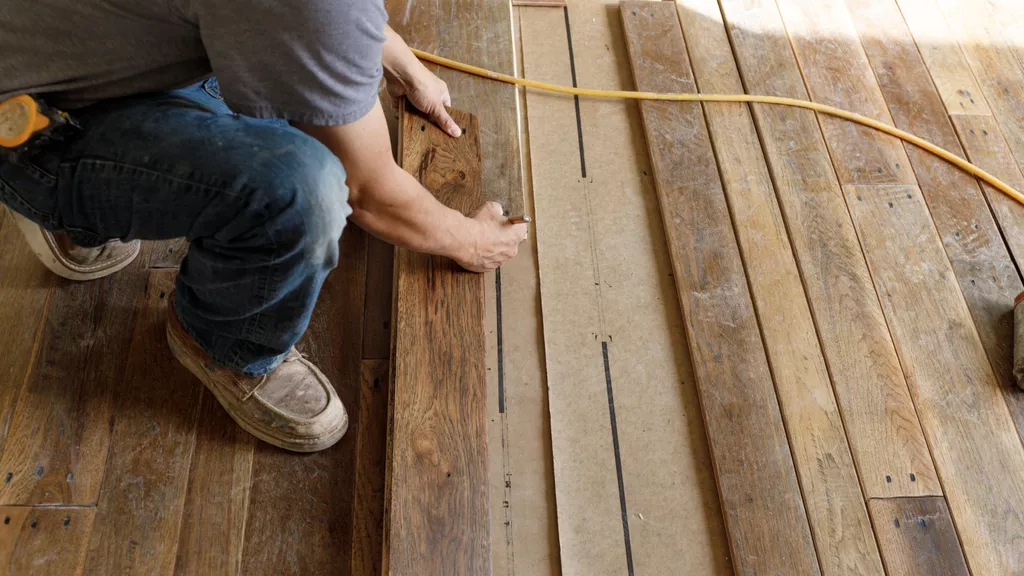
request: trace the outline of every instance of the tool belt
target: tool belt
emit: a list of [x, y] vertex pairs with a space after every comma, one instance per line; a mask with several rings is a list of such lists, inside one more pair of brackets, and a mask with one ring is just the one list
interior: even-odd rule
[[0, 101], [0, 150], [14, 155], [20, 155], [30, 152], [46, 142], [63, 139], [81, 128], [69, 114], [49, 106], [42, 100], [27, 94], [22, 94]]

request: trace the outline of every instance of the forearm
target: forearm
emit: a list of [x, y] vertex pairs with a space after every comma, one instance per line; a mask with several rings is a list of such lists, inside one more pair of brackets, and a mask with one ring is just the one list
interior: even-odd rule
[[393, 158], [383, 112], [379, 103], [364, 118], [349, 125], [329, 127], [302, 125], [296, 126], [321, 142], [341, 159], [347, 173], [348, 199], [353, 211], [351, 218], [364, 229], [391, 243], [417, 251], [463, 260], [473, 248], [474, 221], [443, 205], [412, 176], [397, 166]]
[[449, 257], [459, 260], [464, 259], [471, 248], [473, 234], [470, 229], [474, 222], [460, 213], [444, 206], [412, 176], [393, 163], [390, 167], [383, 169], [377, 178], [365, 183], [349, 181], [350, 189], [357, 201], [351, 203], [353, 212], [350, 218], [363, 228], [378, 237], [393, 244], [419, 252]]
[[382, 65], [385, 77], [389, 83], [405, 83], [413, 73], [423, 66], [410, 50], [404, 40], [389, 26], [385, 26], [385, 32], [386, 40], [382, 49]]

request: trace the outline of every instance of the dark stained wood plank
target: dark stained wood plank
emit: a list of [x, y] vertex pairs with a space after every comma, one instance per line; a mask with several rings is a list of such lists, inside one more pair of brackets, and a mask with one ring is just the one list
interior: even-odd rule
[[[742, 104], [706, 104], [705, 112], [744, 262], [791, 447], [809, 521], [823, 574], [880, 575], [884, 573], [859, 481], [810, 310], [749, 107]], [[715, 0], [680, 0], [676, 1], [699, 91], [706, 93], [743, 93], [743, 88]]]
[[234, 575], [239, 574], [247, 509], [255, 438], [236, 424], [208, 390], [203, 390], [195, 450], [192, 459], [175, 564], [175, 574]]
[[[510, 5], [509, 0], [447, 0], [436, 2], [425, 2], [417, 0], [386, 0], [385, 5], [390, 16], [389, 24], [413, 47], [507, 74], [514, 74], [514, 59]], [[454, 106], [476, 114], [480, 121], [483, 193], [487, 199], [499, 202], [511, 213], [523, 214], [522, 176], [518, 132], [517, 92], [513, 86], [429, 65], [448, 84]]]
[[385, 484], [389, 375], [389, 360], [363, 360], [360, 394], [358, 429], [354, 430], [356, 444], [355, 475], [355, 496], [352, 515], [353, 529], [351, 574], [358, 576], [375, 576], [381, 574], [385, 497], [384, 490]]
[[346, 436], [332, 448], [312, 454], [299, 455], [257, 441], [252, 468], [252, 481], [246, 525], [241, 574], [315, 574], [332, 575], [346, 572], [350, 565], [354, 487], [355, 430], [359, 428], [359, 415], [366, 251], [366, 233], [356, 226], [347, 226], [341, 241], [340, 266], [330, 274], [321, 291], [308, 331], [298, 346], [299, 350], [321, 369], [335, 387], [349, 414], [349, 430]]
[[366, 291], [365, 312], [363, 322], [363, 344], [362, 355], [364, 359], [388, 359], [390, 350], [390, 327], [394, 280], [394, 246], [370, 235], [367, 240]]
[[112, 430], [109, 460], [97, 508], [97, 515], [85, 565], [85, 574], [167, 574], [173, 569], [201, 398], [202, 384], [174, 359], [167, 346], [165, 332], [168, 301], [176, 273], [173, 269], [150, 272], [144, 296], [133, 304], [139, 309], [130, 351], [119, 359], [127, 366], [121, 386]]
[[180, 238], [170, 240], [153, 242], [150, 251], [150, 257], [148, 263], [148, 267], [153, 268], [178, 268], [186, 254], [189, 246], [188, 240], [184, 238]]
[[[449, 259], [399, 250], [396, 260], [396, 276], [388, 460], [384, 547], [384, 574], [490, 574], [490, 554], [484, 304], [483, 275], [466, 272]], [[453, 117], [466, 133], [454, 140], [431, 125], [425, 117], [407, 105], [401, 116], [399, 144], [402, 167], [417, 178], [445, 204], [466, 214], [483, 204], [481, 184], [480, 125], [475, 115], [452, 109]]]
[[867, 502], [889, 576], [965, 576], [969, 574], [957, 536], [945, 500], [941, 497], [908, 497], [888, 499], [873, 499]]
[[[640, 106], [684, 319], [727, 528], [736, 573], [818, 574], [819, 568], [785, 430], [732, 225], [703, 113], [699, 104], [644, 101]], [[694, 92], [695, 87], [673, 2], [622, 2], [620, 11], [637, 90], [662, 92]]]
[[0, 516], [3, 520], [0, 526], [0, 575], [70, 575], [80, 573], [96, 512], [95, 508], [35, 507], [19, 506], [15, 507], [0, 507]]
[[[11, 421], [22, 386], [34, 362], [34, 357], [51, 288], [57, 277], [48, 271], [31, 251], [23, 239], [20, 231], [5, 208], [0, 208], [0, 323], [5, 329], [0, 331], [0, 350], [5, 351], [0, 356], [0, 395], [0, 450], [2, 450], [8, 435]], [[0, 469], [0, 480], [9, 472]]]
[[32, 373], [25, 382], [0, 460], [0, 473], [6, 481], [0, 485], [0, 504], [56, 503], [88, 505], [96, 504], [104, 472], [111, 435], [110, 422], [113, 412], [113, 399], [122, 384], [134, 326], [137, 306], [145, 290], [147, 275], [144, 267], [148, 255], [145, 245], [137, 260], [117, 274], [100, 280], [81, 283], [56, 278]]
[[918, 188], [913, 186], [847, 186], [845, 192], [866, 255], [928, 440], [969, 566], [974, 574], [1012, 574], [1024, 571], [1024, 492], [1024, 483], [1008, 480], [1024, 478], [1024, 448], [1004, 403], [999, 386]]
[[[815, 114], [786, 107], [753, 105], [755, 119], [811, 307], [865, 496], [940, 495], [941, 491], [928, 450], [864, 257]], [[807, 92], [774, 0], [721, 0], [721, 4], [744, 84], [749, 92], [807, 99]]]
[[[1015, 385], [1012, 373], [1012, 349], [1013, 337], [1012, 304], [1014, 297], [1024, 289], [1011, 254], [1003, 240], [1004, 234], [1011, 250], [1016, 250], [1018, 263], [1024, 255], [1024, 208], [1001, 193], [986, 187], [985, 195], [972, 177], [944, 161], [913, 146], [906, 147], [933, 220], [1014, 419], [1020, 436], [1024, 439], [1024, 392]], [[904, 18], [895, 0], [846, 0], [886, 102], [897, 125], [963, 157], [964, 151]], [[957, 115], [953, 117], [971, 159], [1016, 186], [1024, 184], [1019, 171], [994, 121], [989, 115]], [[986, 193], [1002, 228], [1002, 235], [985, 200]]]

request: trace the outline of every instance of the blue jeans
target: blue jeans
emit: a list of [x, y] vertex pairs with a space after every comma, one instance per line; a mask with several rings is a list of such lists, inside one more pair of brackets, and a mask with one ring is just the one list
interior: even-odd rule
[[338, 158], [314, 139], [280, 121], [259, 120], [233, 114], [220, 99], [215, 80], [182, 90], [102, 102], [72, 113], [83, 129], [61, 141], [50, 141], [27, 155], [0, 154], [0, 202], [52, 231], [65, 231], [76, 245], [97, 246], [109, 240], [158, 240], [187, 237], [191, 244], [176, 281], [175, 309], [182, 324], [218, 364], [252, 376], [271, 372], [304, 333], [325, 277], [339, 262], [338, 242], [350, 212], [345, 172]]

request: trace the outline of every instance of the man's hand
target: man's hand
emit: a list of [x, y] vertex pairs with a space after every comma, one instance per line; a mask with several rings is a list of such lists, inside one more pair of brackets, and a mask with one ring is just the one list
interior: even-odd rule
[[471, 217], [473, 232], [472, 241], [465, 253], [457, 256], [456, 261], [465, 269], [475, 272], [487, 272], [495, 269], [517, 255], [519, 246], [527, 237], [528, 231], [526, 224], [513, 224], [504, 216], [500, 203], [488, 202]]
[[406, 44], [389, 26], [385, 30], [387, 39], [383, 48], [382, 59], [388, 93], [394, 98], [407, 97], [417, 109], [427, 114], [433, 121], [450, 135], [456, 137], [461, 136], [461, 129], [444, 108], [452, 103], [447, 84], [425, 67], [412, 53]]

